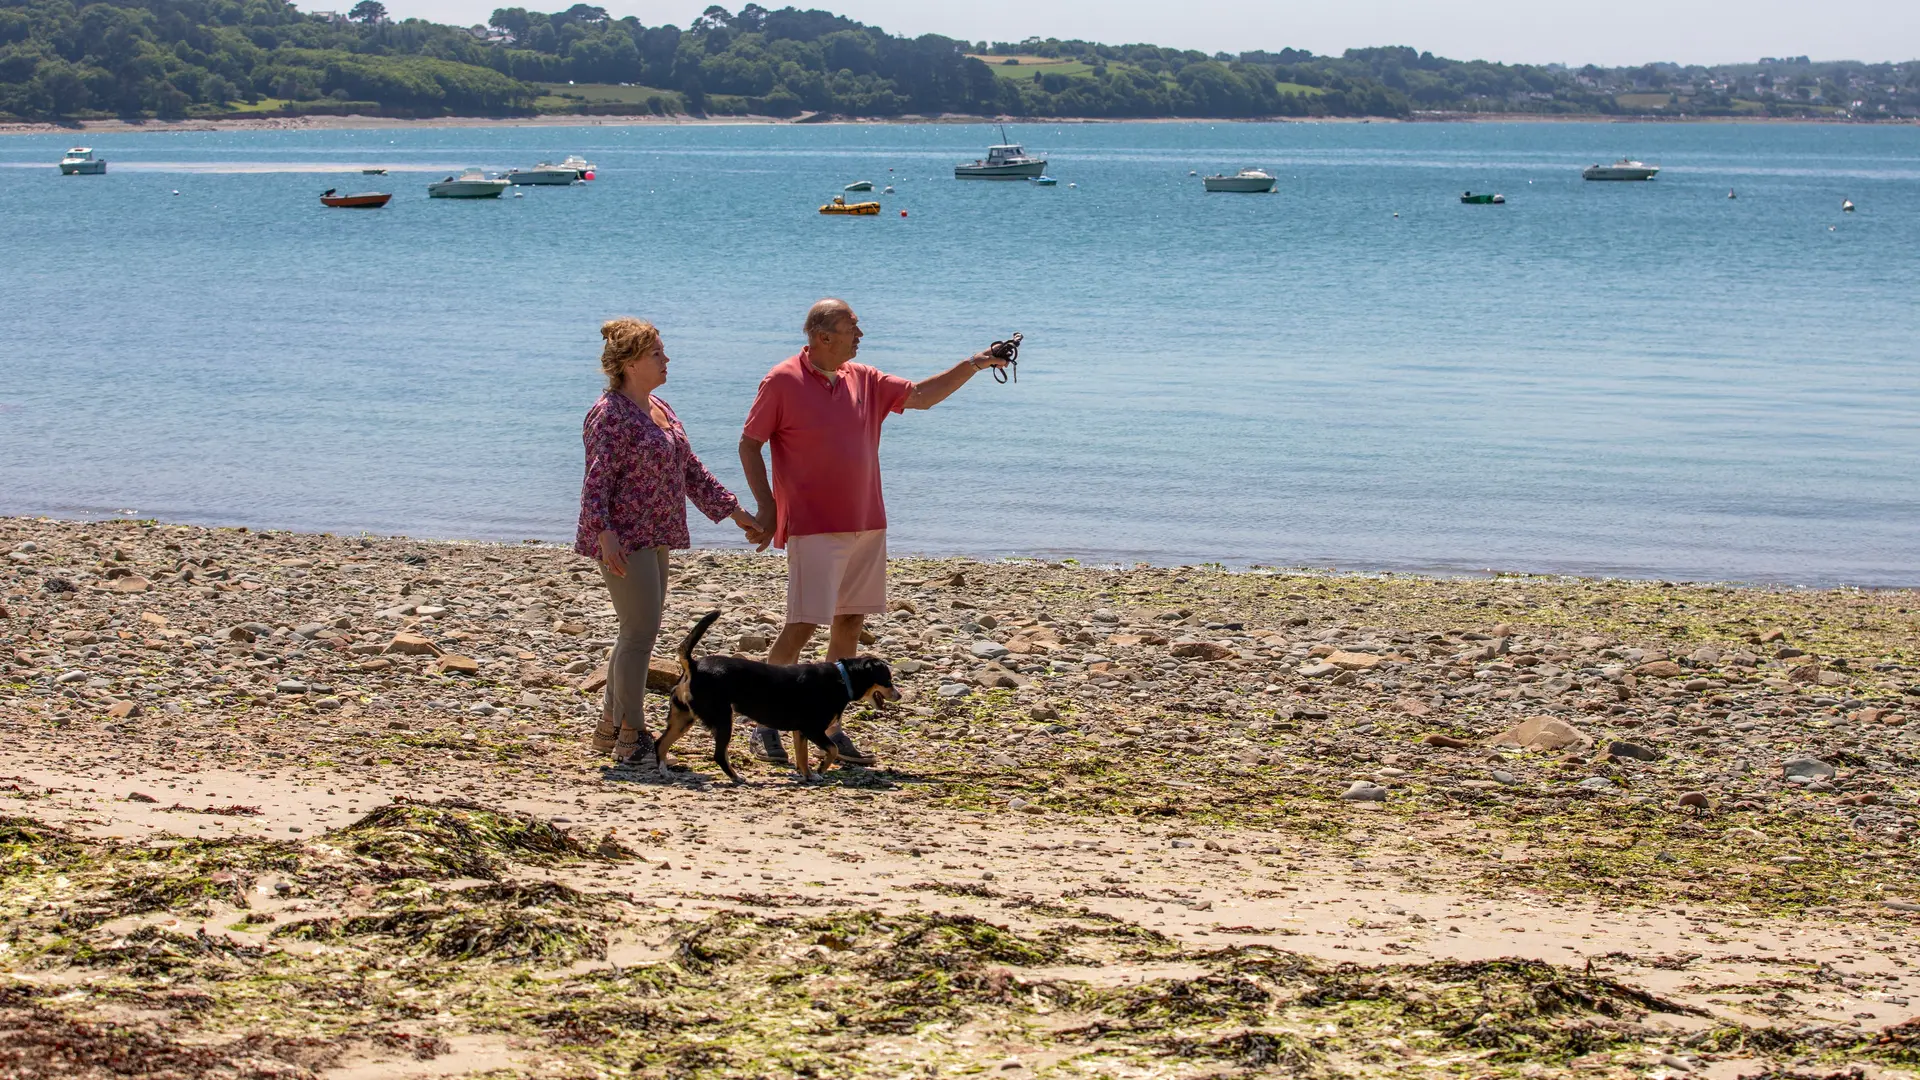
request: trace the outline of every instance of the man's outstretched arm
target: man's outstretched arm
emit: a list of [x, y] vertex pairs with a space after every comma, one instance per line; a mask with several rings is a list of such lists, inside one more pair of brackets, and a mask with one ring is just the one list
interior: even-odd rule
[[986, 367], [1004, 368], [1008, 362], [983, 350], [952, 368], [927, 380], [915, 383], [905, 402], [905, 408], [922, 410], [929, 409], [944, 400], [966, 383], [976, 372]]

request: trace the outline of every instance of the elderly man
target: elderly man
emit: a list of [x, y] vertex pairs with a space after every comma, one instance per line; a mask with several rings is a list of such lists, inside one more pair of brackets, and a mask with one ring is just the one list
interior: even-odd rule
[[[739, 449], [744, 472], [757, 502], [756, 521], [771, 543], [788, 551], [787, 625], [770, 648], [769, 663], [794, 664], [819, 625], [830, 625], [826, 659], [837, 660], [855, 656], [865, 616], [885, 611], [886, 527], [878, 455], [881, 426], [888, 415], [908, 409], [928, 409], [947, 398], [983, 367], [1005, 367], [1006, 361], [983, 351], [919, 384], [853, 361], [863, 335], [855, 312], [841, 299], [822, 299], [809, 310], [804, 325], [808, 346], [772, 369], [762, 381], [744, 426]], [[778, 732], [756, 729], [751, 751], [761, 760], [787, 762]], [[875, 759], [859, 750], [836, 724], [831, 734], [844, 761], [871, 765]], [[772, 485], [762, 449], [772, 443]]]

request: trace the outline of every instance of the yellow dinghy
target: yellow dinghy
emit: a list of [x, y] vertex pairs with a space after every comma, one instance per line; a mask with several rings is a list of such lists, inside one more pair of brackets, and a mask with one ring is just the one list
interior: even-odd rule
[[848, 204], [842, 196], [835, 196], [831, 203], [819, 207], [819, 213], [824, 214], [859, 215], [878, 215], [881, 210], [881, 203], [874, 201]]

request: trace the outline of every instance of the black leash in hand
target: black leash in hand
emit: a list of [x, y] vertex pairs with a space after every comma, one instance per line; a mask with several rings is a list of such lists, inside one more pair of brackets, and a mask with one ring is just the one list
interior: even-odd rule
[[1014, 333], [1009, 339], [993, 342], [987, 351], [993, 356], [1006, 361], [1006, 367], [992, 369], [993, 376], [998, 383], [1005, 384], [1009, 382], [1009, 375], [1012, 382], [1017, 382], [1017, 359], [1020, 346], [1023, 340], [1023, 333]]

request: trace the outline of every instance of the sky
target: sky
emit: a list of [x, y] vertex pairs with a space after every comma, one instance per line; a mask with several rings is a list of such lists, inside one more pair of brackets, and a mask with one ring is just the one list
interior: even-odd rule
[[[823, 8], [901, 35], [936, 33], [962, 40], [1017, 41], [1030, 36], [1089, 39], [1111, 44], [1141, 42], [1213, 52], [1296, 47], [1327, 55], [1366, 45], [1407, 45], [1451, 58], [1523, 63], [1627, 65], [1658, 61], [1711, 64], [1800, 55], [1826, 60], [1900, 61], [1920, 58], [1920, 1], [1864, 0], [1839, 8], [1798, 0], [1616, 0], [1603, 3], [1529, 0], [1342, 0], [1336, 3], [1275, 3], [1270, 0], [1052, 0], [1040, 5], [1024, 0], [826, 0], [794, 6]], [[385, 0], [391, 14], [463, 25], [485, 22], [499, 0]], [[601, 5], [616, 17], [635, 16], [648, 26], [670, 23], [684, 27], [707, 5], [703, 0], [606, 0]], [[519, 1], [534, 10], [562, 10], [575, 0]], [[762, 0], [769, 9], [786, 5]]]

